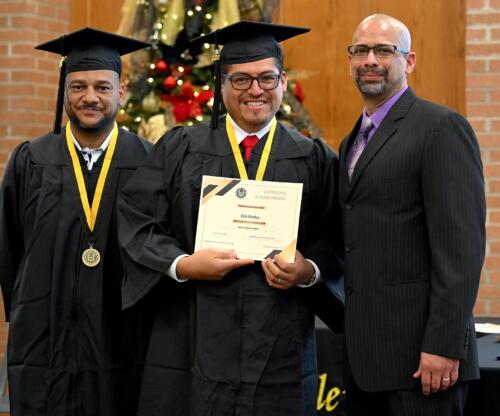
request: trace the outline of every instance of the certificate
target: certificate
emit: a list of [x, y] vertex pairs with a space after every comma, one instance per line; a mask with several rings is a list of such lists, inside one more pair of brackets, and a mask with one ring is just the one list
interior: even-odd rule
[[235, 250], [239, 258], [247, 258], [260, 261], [278, 254], [289, 263], [294, 262], [297, 239], [302, 193], [302, 184], [264, 181], [246, 180], [209, 176], [203, 176], [196, 236], [195, 250], [207, 248], [230, 250]]

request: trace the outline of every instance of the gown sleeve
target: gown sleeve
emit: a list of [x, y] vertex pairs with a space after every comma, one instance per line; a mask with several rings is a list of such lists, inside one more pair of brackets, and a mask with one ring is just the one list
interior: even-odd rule
[[338, 173], [339, 165], [337, 155], [320, 140], [314, 140], [313, 156], [310, 160], [309, 170], [314, 173], [315, 179], [321, 192], [316, 192], [314, 204], [315, 208], [314, 221], [308, 226], [306, 239], [309, 243], [304, 249], [303, 255], [316, 263], [321, 273], [322, 281], [304, 290], [305, 299], [315, 314], [333, 331], [338, 333], [343, 331], [344, 302], [343, 297], [343, 239], [341, 210], [338, 201]]
[[24, 252], [24, 246], [22, 216], [22, 208], [24, 197], [24, 185], [29, 174], [29, 161], [28, 142], [24, 142], [15, 149], [9, 161], [5, 171], [0, 193], [0, 283], [3, 297], [6, 320], [9, 321], [12, 294], [15, 283], [16, 277]]
[[188, 148], [188, 141], [184, 134], [183, 127], [171, 130], [158, 142], [140, 167], [129, 181], [118, 198], [119, 241], [123, 251], [125, 271], [122, 286], [122, 308], [131, 307], [147, 294], [161, 279], [168, 285], [183, 284], [176, 282], [166, 275], [168, 268], [177, 257], [186, 253], [182, 250], [180, 242], [172, 236], [171, 228], [172, 208], [172, 195], [168, 195], [174, 187], [170, 186], [176, 175]]

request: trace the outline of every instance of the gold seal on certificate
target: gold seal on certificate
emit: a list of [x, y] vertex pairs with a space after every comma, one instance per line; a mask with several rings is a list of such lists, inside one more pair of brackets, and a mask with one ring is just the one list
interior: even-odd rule
[[207, 248], [235, 250], [239, 258], [247, 258], [261, 261], [279, 254], [288, 262], [294, 262], [297, 239], [302, 193], [302, 183], [291, 183], [249, 180], [208, 176], [203, 176], [196, 236], [195, 250]]

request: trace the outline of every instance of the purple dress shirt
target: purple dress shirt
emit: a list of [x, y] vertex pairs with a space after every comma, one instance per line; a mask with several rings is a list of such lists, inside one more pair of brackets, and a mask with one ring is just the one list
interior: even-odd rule
[[[392, 97], [375, 111], [371, 116], [368, 116], [366, 112], [366, 106], [363, 111], [361, 125], [366, 122], [366, 119], [368, 118], [372, 121], [373, 126], [368, 135], [367, 143], [369, 143], [371, 139], [375, 133], [389, 111], [396, 102], [403, 94], [408, 88], [408, 85]], [[353, 147], [351, 143], [347, 157], [345, 167], [347, 171], [352, 159]]]

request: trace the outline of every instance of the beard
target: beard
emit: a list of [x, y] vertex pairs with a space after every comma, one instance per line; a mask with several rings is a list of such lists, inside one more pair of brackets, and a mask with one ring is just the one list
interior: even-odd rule
[[[86, 133], [91, 134], [97, 134], [107, 130], [115, 121], [118, 113], [118, 106], [115, 110], [111, 115], [105, 115], [96, 123], [92, 125], [88, 125], [81, 122], [81, 121], [73, 111], [66, 105], [66, 111], [68, 118], [73, 126]], [[90, 105], [89, 108], [93, 108]]]
[[[381, 68], [377, 69], [373, 68], [368, 69], [364, 68], [357, 69], [356, 84], [359, 90], [363, 95], [373, 97], [381, 96], [386, 94], [390, 87], [387, 78], [389, 72], [385, 69]], [[382, 75], [383, 79], [380, 81], [363, 81], [360, 76], [368, 72], [373, 73], [378, 75]]]

